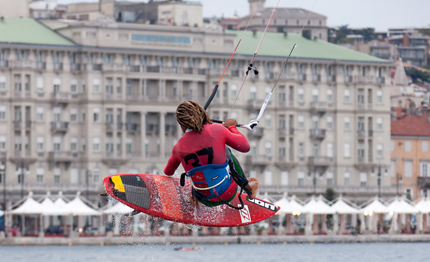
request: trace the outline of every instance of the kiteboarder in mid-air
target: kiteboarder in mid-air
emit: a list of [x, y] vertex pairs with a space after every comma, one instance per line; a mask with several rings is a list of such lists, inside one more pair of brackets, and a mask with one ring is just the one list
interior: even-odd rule
[[233, 119], [227, 119], [222, 125], [213, 123], [209, 116], [202, 106], [196, 102], [192, 101], [185, 101], [180, 104], [176, 111], [176, 118], [182, 129], [184, 134], [173, 148], [172, 153], [164, 170], [165, 175], [172, 176], [181, 162], [186, 173], [182, 174], [181, 180], [185, 180], [185, 175], [191, 177], [193, 184], [192, 195], [191, 199], [194, 206], [199, 207], [199, 202], [211, 207], [223, 204], [227, 204], [236, 196], [238, 184], [247, 194], [249, 199], [253, 199], [256, 197], [259, 183], [257, 179], [253, 177], [247, 179], [237, 160], [233, 155], [227, 146], [244, 153], [248, 152], [250, 148], [248, 141], [236, 128], [237, 121]]

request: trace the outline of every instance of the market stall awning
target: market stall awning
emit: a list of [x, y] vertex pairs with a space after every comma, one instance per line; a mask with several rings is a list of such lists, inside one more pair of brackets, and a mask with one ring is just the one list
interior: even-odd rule
[[9, 212], [11, 214], [41, 214], [41, 207], [40, 209], [41, 204], [33, 199], [32, 196], [33, 195], [32, 192], [30, 192], [25, 201], [17, 208]]
[[304, 212], [302, 213], [317, 214], [331, 214], [335, 213], [332, 208], [332, 207], [327, 204], [324, 200], [322, 196], [321, 194], [317, 199], [313, 195], [310, 201], [304, 205]]
[[365, 204], [365, 208], [364, 206], [360, 211], [363, 213], [371, 213], [369, 212], [376, 213], [388, 213], [391, 211], [389, 210], [388, 210], [387, 206], [385, 206], [377, 196], [367, 204]]
[[428, 198], [422, 198], [416, 205], [415, 203], [415, 207], [420, 213], [427, 214], [425, 213], [430, 213], [430, 202]]
[[358, 209], [353, 207], [349, 204], [345, 202], [342, 196], [343, 195], [340, 195], [337, 201], [331, 206], [333, 211], [334, 212], [340, 214], [358, 214], [362, 212]]
[[40, 207], [41, 213], [42, 215], [49, 216], [63, 216], [72, 215], [72, 212], [65, 206], [60, 206], [55, 204], [50, 198], [46, 197], [42, 202]]
[[304, 209], [304, 206], [299, 203], [295, 195], [294, 195], [289, 199], [288, 200], [285, 194], [284, 197], [273, 204], [280, 206], [278, 207], [281, 207], [280, 212], [280, 213], [285, 214], [298, 214], [303, 213]]
[[105, 214], [128, 214], [132, 212], [133, 210], [133, 209], [127, 206], [120, 202], [118, 202], [118, 203], [113, 206], [112, 206], [108, 208], [101, 213]]
[[80, 192], [79, 191], [75, 199], [66, 204], [66, 206], [72, 213], [72, 215], [77, 216], [96, 216], [101, 214], [100, 212], [90, 207], [82, 201], [80, 196]]
[[393, 212], [399, 214], [414, 214], [419, 213], [418, 209], [414, 207], [411, 203], [408, 202], [403, 198], [396, 197], [393, 202], [390, 203], [387, 208], [388, 208], [389, 212]]

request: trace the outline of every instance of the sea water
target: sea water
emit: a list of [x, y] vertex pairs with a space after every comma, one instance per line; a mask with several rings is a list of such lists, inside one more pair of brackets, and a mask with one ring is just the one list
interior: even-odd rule
[[[92, 246], [30, 246], [8, 247], [0, 246], [0, 262], [28, 262], [39, 261], [48, 262], [52, 261], [65, 262], [79, 261], [86, 262], [104, 261], [151, 261], [174, 262], [184, 261], [188, 262], [201, 261], [251, 262], [310, 261], [314, 262], [325, 261], [333, 262], [340, 261], [344, 262], [381, 261], [393, 262], [408, 261], [430, 261], [430, 244], [426, 243], [377, 243], [355, 244], [265, 244], [205, 245], [199, 245], [204, 250], [183, 252], [174, 250], [179, 246], [146, 245]], [[187, 244], [182, 247], [192, 247]]]

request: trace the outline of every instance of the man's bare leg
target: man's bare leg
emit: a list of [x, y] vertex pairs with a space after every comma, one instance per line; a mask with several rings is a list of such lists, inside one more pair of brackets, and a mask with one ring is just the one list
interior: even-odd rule
[[258, 186], [259, 188], [259, 183], [258, 179], [254, 177], [251, 177], [248, 179], [249, 183], [245, 187], [253, 193], [250, 195], [248, 195], [249, 199], [253, 199], [257, 196]]

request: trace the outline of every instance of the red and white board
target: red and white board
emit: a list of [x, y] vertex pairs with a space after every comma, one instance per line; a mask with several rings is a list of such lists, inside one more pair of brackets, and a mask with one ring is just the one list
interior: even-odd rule
[[[278, 212], [280, 208], [272, 203], [257, 198], [253, 200], [248, 200], [247, 196], [244, 192], [241, 197], [245, 206], [242, 210], [237, 210], [224, 205], [213, 207], [208, 207], [202, 204], [196, 209], [191, 202], [191, 181], [186, 179], [184, 188], [180, 184], [180, 179], [176, 178], [159, 175], [143, 174], [119, 174], [106, 177], [103, 182], [107, 192], [113, 197], [124, 204], [146, 214], [177, 222], [204, 226], [221, 227], [241, 226], [255, 223], [266, 219]], [[234, 199], [229, 203], [234, 206], [240, 206], [239, 198], [239, 192]]]

